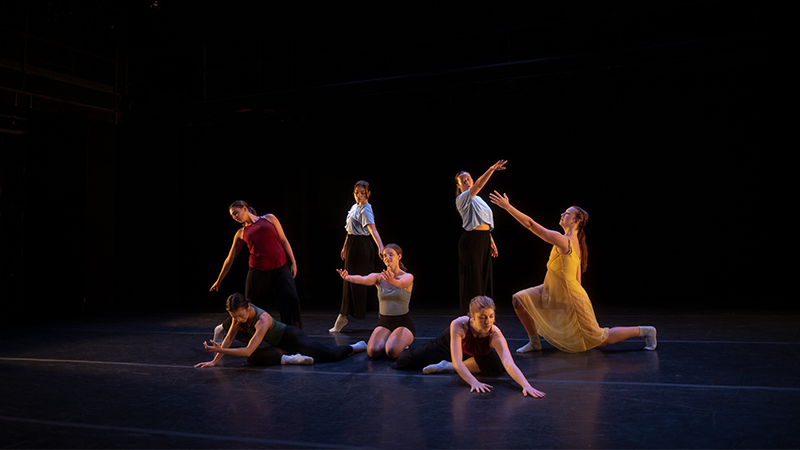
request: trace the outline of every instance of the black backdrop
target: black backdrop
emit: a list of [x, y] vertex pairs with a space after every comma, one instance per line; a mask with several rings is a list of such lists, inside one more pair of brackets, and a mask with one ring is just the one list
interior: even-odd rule
[[[591, 214], [587, 230], [591, 264], [583, 281], [597, 309], [625, 307], [715, 310], [796, 309], [790, 285], [793, 169], [787, 54], [779, 35], [763, 34], [770, 26], [763, 8], [751, 23], [746, 8], [726, 11], [710, 1], [692, 24], [719, 46], [691, 52], [653, 45], [623, 54], [597, 49], [635, 34], [655, 42], [680, 41], [690, 19], [673, 28], [668, 38], [657, 38], [668, 26], [647, 33], [642, 23], [619, 30], [620, 18], [595, 24], [618, 27], [595, 46], [591, 29], [545, 51], [570, 58], [481, 66], [492, 52], [456, 53], [440, 46], [425, 49], [426, 39], [395, 53], [396, 76], [346, 83], [347, 70], [369, 72], [385, 52], [353, 53], [334, 67], [329, 60], [295, 68], [298, 89], [270, 89], [269, 76], [257, 95], [237, 95], [238, 78], [214, 86], [230, 90], [217, 102], [163, 94], [171, 89], [197, 90], [198, 80], [150, 66], [157, 54], [182, 71], [198, 63], [171, 41], [178, 36], [190, 45], [205, 39], [207, 51], [230, 52], [229, 62], [239, 60], [235, 42], [282, 31], [262, 30], [256, 17], [213, 30], [207, 26], [215, 11], [192, 11], [206, 23], [178, 28], [163, 17], [124, 25], [120, 40], [132, 63], [123, 121], [103, 124], [85, 113], [43, 113], [17, 108], [3, 110], [30, 122], [27, 136], [3, 135], [3, 304], [20, 307], [31, 297], [64, 314], [175, 310], [218, 311], [226, 294], [242, 289], [247, 263], [243, 253], [218, 294], [208, 292], [222, 265], [237, 225], [228, 215], [227, 206], [236, 199], [248, 200], [260, 213], [273, 212], [282, 222], [299, 263], [298, 287], [304, 309], [337, 309], [342, 284], [336, 273], [353, 183], [361, 178], [371, 182], [377, 225], [384, 241], [402, 245], [408, 269], [416, 275], [414, 308], [457, 308], [456, 244], [461, 230], [454, 204], [454, 174], [465, 169], [476, 177], [498, 159], [509, 159], [508, 170], [495, 174], [482, 195], [496, 189], [509, 195], [514, 204], [546, 226], [556, 229], [559, 213], [575, 203]], [[501, 312], [509, 312], [513, 292], [542, 282], [549, 248], [496, 208], [495, 296]], [[306, 23], [306, 13], [292, 10], [293, 20], [281, 30], [305, 23], [294, 49], [346, 47], [345, 36], [327, 43], [322, 10]], [[540, 22], [540, 33], [568, 36], [557, 16]], [[473, 26], [463, 18], [449, 22], [455, 35]], [[510, 42], [510, 57], [525, 58], [524, 46]], [[505, 36], [529, 43], [537, 40], [513, 30]], [[443, 1], [440, 18], [460, 7]], [[278, 62], [284, 42], [270, 42]], [[342, 16], [337, 24], [359, 22], [359, 17]], [[280, 13], [266, 21], [275, 28], [281, 24]], [[379, 23], [361, 27], [380, 35]]]

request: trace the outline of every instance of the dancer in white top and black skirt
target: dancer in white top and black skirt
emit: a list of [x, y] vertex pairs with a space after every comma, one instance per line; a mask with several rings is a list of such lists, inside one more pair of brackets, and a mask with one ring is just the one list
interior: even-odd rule
[[[378, 269], [377, 259], [383, 250], [383, 243], [376, 227], [372, 207], [369, 203], [369, 198], [371, 194], [369, 183], [362, 180], [355, 184], [353, 193], [356, 203], [352, 206], [347, 215], [345, 227], [347, 236], [341, 252], [341, 257], [344, 262], [344, 270], [354, 275], [368, 275]], [[328, 332], [340, 332], [344, 326], [348, 323], [347, 316], [351, 316], [357, 319], [364, 319], [366, 312], [374, 310], [377, 301], [375, 292], [370, 290], [365, 286], [344, 281], [343, 286], [342, 301], [339, 314], [334, 325]]]
[[467, 172], [462, 171], [456, 175], [455, 180], [457, 188], [456, 207], [462, 219], [462, 226], [464, 230], [460, 238], [458, 246], [459, 260], [459, 289], [460, 309], [462, 314], [466, 314], [469, 310], [469, 303], [475, 296], [484, 296], [493, 297], [493, 283], [492, 258], [498, 255], [497, 248], [490, 234], [494, 227], [493, 213], [490, 207], [478, 194], [495, 171], [505, 170], [506, 160], [500, 160], [488, 169], [483, 175], [473, 182], [471, 175]]

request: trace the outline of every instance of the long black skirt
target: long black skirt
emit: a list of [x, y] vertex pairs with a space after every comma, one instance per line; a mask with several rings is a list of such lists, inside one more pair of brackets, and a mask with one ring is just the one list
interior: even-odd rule
[[[348, 235], [345, 250], [344, 268], [349, 274], [365, 276], [377, 271], [377, 248], [371, 236]], [[377, 290], [372, 287], [347, 282], [343, 280], [342, 302], [339, 313], [344, 316], [349, 315], [357, 319], [365, 319], [365, 312], [376, 311], [378, 303], [377, 296]]]
[[487, 296], [493, 299], [493, 278], [491, 248], [491, 231], [463, 231], [458, 244], [459, 264], [459, 294], [461, 314], [467, 314], [469, 310], [469, 303], [475, 296]]

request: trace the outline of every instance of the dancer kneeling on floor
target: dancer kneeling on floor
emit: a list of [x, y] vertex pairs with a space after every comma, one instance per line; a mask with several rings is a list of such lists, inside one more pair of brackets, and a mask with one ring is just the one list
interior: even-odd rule
[[512, 301], [516, 313], [529, 336], [529, 342], [516, 351], [522, 353], [541, 349], [540, 335], [555, 347], [566, 352], [575, 353], [637, 337], [644, 337], [646, 350], [655, 350], [657, 345], [656, 330], [653, 326], [645, 326], [602, 328], [598, 325], [590, 299], [581, 284], [581, 274], [586, 271], [588, 254], [584, 230], [589, 217], [586, 211], [576, 206], [569, 207], [561, 216], [559, 222], [564, 234], [545, 228], [510, 204], [508, 196], [496, 191], [490, 194], [490, 201], [508, 212], [523, 226], [552, 247], [543, 284], [517, 292]]
[[[362, 341], [352, 345], [329, 347], [310, 338], [301, 330], [293, 326], [284, 324], [273, 319], [270, 314], [254, 305], [241, 294], [236, 293], [228, 297], [226, 307], [230, 317], [222, 326], [228, 331], [222, 342], [208, 341], [203, 343], [206, 350], [215, 353], [214, 360], [194, 365], [198, 368], [215, 366], [224, 355], [245, 356], [248, 363], [255, 365], [312, 364], [315, 360], [319, 362], [335, 362], [366, 349], [366, 344]], [[229, 348], [234, 339], [247, 343], [246, 347]], [[263, 342], [270, 346], [259, 346]]]
[[543, 397], [544, 393], [533, 388], [516, 365], [508, 348], [507, 342], [499, 328], [495, 324], [495, 305], [492, 299], [484, 296], [477, 296], [469, 303], [469, 315], [459, 317], [452, 321], [448, 330], [444, 331], [440, 336], [424, 345], [403, 351], [397, 360], [396, 370], [415, 370], [422, 369], [424, 374], [443, 372], [457, 372], [463, 380], [471, 386], [470, 392], [488, 392], [493, 386], [478, 381], [473, 374], [498, 375], [505, 370], [520, 385], [524, 396]]
[[379, 303], [379, 318], [378, 323], [371, 336], [367, 345], [367, 351], [370, 357], [375, 358], [385, 356], [391, 359], [397, 358], [400, 353], [414, 340], [415, 329], [409, 313], [409, 305], [414, 278], [412, 274], [408, 273], [402, 263], [402, 249], [395, 244], [387, 244], [383, 251], [383, 258], [387, 269], [379, 273], [373, 273], [366, 276], [350, 275], [346, 270], [336, 269], [343, 279], [351, 283], [377, 287]]

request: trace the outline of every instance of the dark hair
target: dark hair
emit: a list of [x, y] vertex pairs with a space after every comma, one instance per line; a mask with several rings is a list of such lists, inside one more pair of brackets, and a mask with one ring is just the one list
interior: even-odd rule
[[225, 306], [227, 311], [233, 312], [243, 308], [247, 308], [250, 304], [250, 301], [243, 295], [239, 293], [234, 293], [227, 298]]
[[365, 191], [365, 194], [369, 194], [371, 192], [370, 188], [370, 184], [366, 181], [365, 180], [361, 180], [357, 182], [356, 182], [354, 186], [354, 191], [358, 186], [364, 187]]
[[585, 272], [588, 266], [588, 249], [586, 243], [586, 238], [584, 230], [589, 217], [588, 213], [580, 207], [573, 205], [572, 207], [575, 209], [577, 218], [579, 221], [577, 229], [581, 255], [581, 273]]
[[[398, 255], [402, 256], [403, 252], [401, 248], [396, 244], [392, 243], [384, 245], [384, 252], [386, 248], [390, 248], [394, 250]], [[404, 265], [401, 260], [400, 262], [399, 260], [399, 268], [404, 271], [408, 271]]]
[[257, 215], [256, 210], [250, 206], [249, 205], [246, 201], [240, 200], [236, 200], [230, 205], [228, 209], [239, 208], [245, 209], [254, 215]]

